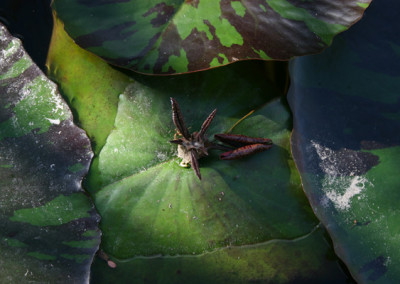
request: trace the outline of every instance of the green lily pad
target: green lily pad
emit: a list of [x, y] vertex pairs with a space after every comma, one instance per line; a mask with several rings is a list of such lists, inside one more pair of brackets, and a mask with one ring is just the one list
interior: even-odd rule
[[349, 279], [340, 271], [333, 255], [329, 255], [330, 247], [324, 240], [324, 230], [318, 227], [307, 234], [293, 240], [279, 239], [253, 245], [237, 247], [227, 247], [208, 253], [193, 256], [189, 255], [173, 257], [139, 257], [124, 261], [113, 260], [117, 263], [117, 268], [113, 270], [107, 267], [105, 262], [97, 260], [93, 263], [91, 278], [94, 283], [110, 283], [116, 281], [142, 283], [156, 283], [160, 282], [167, 283], [247, 283], [251, 282], [270, 283], [322, 283], [326, 284], [351, 283]]
[[[180, 167], [176, 154], [176, 147], [168, 142], [174, 136], [174, 127], [172, 126], [168, 92], [154, 94], [152, 90], [136, 83], [121, 96], [115, 126], [99, 156], [99, 163], [103, 184], [108, 184], [95, 194], [96, 206], [102, 216], [103, 244], [106, 251], [120, 258], [126, 258], [138, 255], [151, 255], [160, 253], [164, 255], [189, 254], [197, 254], [227, 245], [240, 245], [261, 242], [274, 238], [293, 237], [304, 234], [315, 225], [315, 221], [303, 208], [304, 204], [292, 196], [299, 189], [299, 184], [292, 185], [290, 181], [291, 173], [289, 165], [290, 155], [287, 150], [290, 133], [287, 126], [291, 118], [279, 101], [270, 104], [242, 123], [245, 134], [272, 138], [275, 144], [274, 148], [268, 151], [242, 160], [230, 162], [218, 160], [218, 153], [213, 153], [206, 159], [199, 161], [203, 178], [201, 182], [191, 169]], [[235, 120], [234, 115], [242, 108], [244, 114], [249, 111], [244, 103], [248, 97], [236, 93], [237, 100], [243, 99], [243, 104], [235, 109], [209, 93], [207, 101], [207, 94], [193, 94], [190, 98], [177, 95], [176, 100], [181, 101], [182, 110], [189, 104], [198, 106], [195, 113], [189, 112], [186, 119], [188, 125], [197, 125], [192, 128], [197, 130], [202, 120], [197, 120], [201, 103], [207, 108], [213, 98], [219, 110], [219, 116], [215, 118], [209, 130], [210, 135], [228, 130]], [[277, 113], [275, 120], [269, 118]], [[229, 79], [222, 84], [230, 84]]]
[[[93, 153], [90, 148], [90, 143], [84, 132], [73, 124], [71, 113], [59, 94], [54, 83], [48, 80], [23, 49], [20, 41], [10, 35], [3, 25], [0, 25], [0, 206], [0, 247], [1, 251], [0, 282], [5, 283], [36, 282], [63, 282], [86, 283], [89, 277], [89, 270], [94, 254], [98, 248], [100, 236], [98, 229], [99, 218], [92, 203], [83, 190], [80, 183], [83, 177], [87, 173]], [[68, 242], [81, 242], [86, 245], [68, 246]], [[66, 258], [65, 255], [74, 255], [80, 258]], [[94, 232], [89, 237], [86, 232]]]
[[[97, 208], [102, 216], [103, 248], [118, 263], [115, 272], [106, 267], [104, 262], [95, 262], [92, 273], [93, 281], [105, 284], [112, 279], [125, 279], [141, 281], [166, 281], [182, 283], [191, 279], [195, 282], [226, 283], [265, 279], [279, 283], [286, 283], [301, 279], [313, 279], [314, 283], [323, 283], [346, 278], [337, 265], [335, 258], [327, 260], [328, 246], [320, 233], [313, 233], [316, 224], [301, 189], [299, 177], [288, 152], [290, 132], [290, 116], [280, 100], [270, 102], [236, 127], [233, 131], [250, 135], [269, 133], [275, 144], [271, 150], [237, 161], [220, 161], [215, 153], [199, 162], [202, 175], [201, 182], [191, 169], [179, 167], [179, 160], [174, 156], [175, 150], [165, 143], [168, 150], [163, 152], [164, 157], [161, 162], [159, 152], [155, 152], [156, 162], [152, 159], [132, 162], [139, 170], [132, 167], [118, 165], [131, 147], [133, 152], [143, 152], [143, 144], [136, 143], [131, 124], [145, 122], [146, 132], [173, 135], [173, 132], [161, 127], [171, 116], [168, 110], [164, 120], [159, 106], [165, 101], [165, 108], [169, 108], [168, 94], [152, 96], [149, 90], [144, 91], [136, 83], [121, 96], [115, 127], [98, 159], [109, 161], [110, 167], [106, 179], [111, 183], [94, 194]], [[177, 96], [183, 110], [186, 104], [200, 105], [201, 101], [195, 94], [191, 98]], [[214, 121], [210, 133], [230, 124], [231, 117], [222, 117]], [[138, 109], [145, 109], [150, 112], [155, 123], [148, 124], [150, 118], [136, 119], [142, 114]], [[186, 116], [187, 125], [191, 125], [192, 116]], [[130, 135], [129, 139], [120, 139], [124, 132]], [[161, 273], [154, 275], [154, 269], [160, 269]], [[296, 262], [293, 255], [301, 256]], [[145, 139], [141, 132], [137, 138]], [[144, 95], [151, 96], [151, 100], [145, 99]], [[188, 112], [197, 118], [198, 113]], [[125, 149], [122, 153], [114, 149]], [[277, 269], [284, 264], [285, 269]], [[221, 275], [215, 277], [217, 270]], [[119, 141], [124, 147], [118, 146]], [[128, 116], [127, 109], [131, 110]]]
[[[356, 280], [361, 283], [396, 283], [400, 281], [400, 254], [398, 248], [400, 244], [399, 223], [400, 225], [399, 193], [398, 162], [400, 155], [400, 140], [397, 134], [400, 130], [399, 109], [400, 41], [398, 37], [399, 24], [397, 12], [400, 7], [397, 1], [383, 0], [372, 4], [366, 17], [351, 30], [338, 37], [336, 42], [322, 54], [294, 60], [291, 66], [292, 81], [290, 95], [290, 102], [294, 115], [293, 153], [302, 176], [305, 191], [316, 214], [327, 228], [333, 240], [336, 252], [343, 260]], [[385, 39], [377, 42], [377, 38]]]
[[294, 56], [320, 52], [331, 43], [333, 36], [345, 30], [360, 18], [371, 0], [321, 1], [299, 1], [277, 0], [242, 1], [230, 0], [226, 1], [206, 0], [187, 1], [179, 0], [155, 1], [112, 0], [95, 2], [78, 0], [54, 0], [53, 7], [65, 25], [66, 30], [78, 45], [96, 54], [115, 65], [145, 73], [182, 73], [202, 70], [246, 59], [272, 59], [287, 60]]

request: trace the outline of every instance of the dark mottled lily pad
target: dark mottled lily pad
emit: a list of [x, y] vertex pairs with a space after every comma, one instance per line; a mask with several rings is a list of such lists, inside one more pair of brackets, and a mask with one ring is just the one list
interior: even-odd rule
[[53, 7], [65, 25], [66, 30], [78, 45], [100, 56], [115, 65], [146, 73], [181, 73], [207, 69], [246, 59], [272, 59], [287, 60], [294, 56], [320, 52], [324, 48], [330, 44], [334, 35], [345, 30], [359, 19], [371, 0], [313, 1], [287, 0], [256, 0], [252, 1], [216, 0], [201, 0], [185, 1], [181, 0], [153, 1], [106, 1], [54, 0]]
[[290, 93], [290, 101], [294, 114], [293, 152], [301, 174], [306, 193], [316, 214], [327, 228], [334, 241], [336, 252], [342, 258], [357, 281], [361, 283], [396, 283], [400, 281], [400, 235], [399, 231], [400, 211], [398, 204], [400, 197], [399, 185], [400, 129], [400, 86], [398, 77], [400, 73], [400, 49], [398, 12], [400, 8], [398, 1], [384, 0], [373, 2], [364, 19], [351, 30], [338, 37], [332, 46], [320, 55], [300, 58], [293, 61], [291, 67], [292, 82]]
[[71, 113], [59, 94], [54, 83], [48, 80], [23, 49], [19, 40], [12, 37], [4, 27], [0, 24], [0, 247], [2, 253], [0, 259], [0, 282], [5, 283], [37, 282], [62, 283], [87, 283], [89, 276], [89, 270], [94, 254], [98, 248], [100, 235], [98, 228], [99, 217], [95, 211], [92, 203], [81, 188], [81, 180], [88, 170], [92, 154], [89, 141], [84, 132], [73, 124]]

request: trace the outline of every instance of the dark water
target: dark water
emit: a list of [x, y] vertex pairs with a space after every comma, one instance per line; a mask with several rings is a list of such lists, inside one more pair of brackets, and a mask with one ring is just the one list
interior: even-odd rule
[[5, 25], [10, 32], [16, 37], [22, 40], [23, 45], [25, 49], [32, 58], [35, 63], [44, 71], [46, 58], [50, 41], [53, 23], [50, 6], [51, 0], [0, 0], [0, 22]]

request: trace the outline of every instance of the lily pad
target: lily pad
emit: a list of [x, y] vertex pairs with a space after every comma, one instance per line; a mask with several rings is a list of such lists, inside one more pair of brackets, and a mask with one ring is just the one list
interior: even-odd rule
[[[326, 259], [330, 249], [310, 211], [301, 189], [299, 177], [288, 152], [290, 132], [290, 116], [280, 99], [267, 104], [253, 115], [234, 128], [235, 132], [251, 135], [267, 133], [274, 142], [274, 148], [258, 155], [235, 161], [220, 161], [215, 153], [199, 162], [202, 175], [201, 182], [191, 169], [179, 167], [179, 159], [173, 156], [175, 149], [164, 152], [167, 158], [122, 178], [117, 170], [114, 180], [109, 177], [111, 183], [94, 194], [97, 208], [102, 215], [103, 249], [111, 255], [118, 267], [112, 271], [103, 262], [95, 261], [92, 272], [93, 282], [106, 283], [115, 279], [156, 282], [161, 281], [184, 283], [190, 280], [196, 283], [240, 283], [253, 280], [286, 283], [298, 282], [333, 283], [344, 282], [346, 277], [337, 265], [336, 258]], [[163, 134], [161, 124], [167, 121], [158, 117], [163, 114], [156, 108], [158, 97], [169, 109], [169, 100], [159, 93], [149, 101], [143, 97], [152, 93], [148, 90], [144, 91], [132, 86], [122, 95], [116, 120], [116, 125], [98, 159], [108, 159], [111, 169], [122, 169], [126, 166], [115, 166], [128, 153], [108, 150], [136, 148], [142, 153], [142, 144], [129, 144], [131, 140], [135, 141], [131, 124], [140, 123], [138, 107], [152, 112], [154, 123], [146, 124], [146, 132]], [[181, 103], [181, 108], [185, 110], [185, 105], [193, 103], [200, 105], [200, 100], [195, 94], [189, 98], [177, 96]], [[229, 116], [214, 120], [215, 125], [210, 132], [229, 124]], [[123, 131], [132, 137], [121, 142], [126, 148], [115, 146], [115, 141], [120, 141]], [[197, 117], [198, 113], [189, 112], [186, 118], [187, 125], [191, 125], [192, 117]], [[131, 106], [131, 113], [124, 112]]]
[[294, 116], [293, 153], [301, 174], [306, 193], [317, 216], [327, 228], [333, 240], [337, 254], [342, 258], [357, 281], [361, 283], [396, 283], [400, 281], [400, 256], [398, 248], [400, 244], [399, 226], [400, 222], [399, 195], [398, 161], [400, 157], [400, 140], [397, 134], [400, 130], [399, 107], [400, 42], [398, 36], [399, 25], [397, 12], [400, 7], [397, 1], [383, 0], [372, 4], [367, 15], [351, 30], [338, 37], [332, 46], [320, 55], [301, 58], [294, 60], [291, 65], [292, 84], [289, 97]]
[[54, 83], [48, 80], [23, 49], [20, 41], [10, 35], [3, 25], [0, 25], [0, 226], [0, 247], [2, 252], [0, 260], [0, 282], [5, 283], [30, 282], [41, 282], [62, 283], [66, 282], [87, 283], [89, 276], [89, 270], [94, 254], [98, 248], [100, 236], [98, 229], [99, 218], [91, 201], [84, 192], [80, 184], [83, 177], [87, 172], [93, 154], [90, 147], [90, 143], [84, 132], [73, 124], [71, 113], [59, 94]]
[[241, 1], [227, 0], [198, 0], [190, 1], [176, 0], [158, 1], [110, 0], [104, 1], [54, 0], [53, 7], [65, 25], [66, 30], [78, 45], [96, 54], [115, 65], [145, 73], [183, 73], [207, 69], [246, 59], [272, 59], [287, 60], [294, 56], [320, 52], [331, 43], [333, 36], [345, 30], [360, 18], [371, 0], [322, 1], [274, 0]]
[[237, 247], [227, 247], [212, 252], [194, 256], [189, 255], [172, 257], [139, 257], [124, 261], [113, 260], [117, 263], [117, 268], [111, 271], [103, 261], [96, 260], [92, 266], [92, 283], [110, 283], [115, 281], [144, 283], [148, 282], [153, 283], [161, 282], [166, 283], [247, 283], [251, 282], [268, 283], [322, 283], [327, 284], [352, 283], [340, 270], [333, 255], [328, 254], [331, 249], [324, 239], [324, 230], [318, 226], [309, 233], [301, 237], [289, 240], [283, 239], [276, 239], [263, 243], [253, 245]]
[[[213, 153], [206, 159], [200, 161], [202, 180], [200, 181], [191, 169], [179, 167], [179, 160], [176, 156], [176, 147], [168, 142], [174, 136], [174, 129], [172, 125], [168, 91], [156, 94], [150, 89], [136, 83], [121, 96], [115, 126], [99, 156], [99, 166], [105, 186], [94, 195], [97, 208], [102, 216], [103, 244], [106, 251], [121, 258], [143, 255], [161, 254], [165, 255], [188, 254], [198, 254], [228, 245], [240, 245], [261, 242], [274, 238], [292, 238], [306, 233], [315, 225], [315, 221], [303, 208], [307, 201], [299, 202], [293, 195], [300, 189], [299, 184], [291, 185], [290, 156], [287, 150], [290, 132], [288, 128], [290, 117], [287, 111], [277, 102], [268, 105], [243, 123], [244, 134], [261, 136], [273, 139], [275, 146], [271, 150], [242, 160], [230, 162], [218, 161], [218, 153]], [[209, 130], [210, 135], [228, 130], [236, 120], [234, 113], [245, 113], [249, 111], [244, 102], [249, 98], [245, 95], [234, 94], [241, 105], [231, 106], [211, 92], [207, 95], [195, 93], [188, 97], [180, 95], [175, 96], [181, 103], [182, 109], [189, 108], [189, 104], [198, 106], [195, 112], [188, 112], [186, 116], [187, 125], [193, 125], [193, 129], [198, 129], [203, 120], [198, 120], [199, 114], [198, 109], [207, 108], [214, 97], [214, 104], [219, 110], [219, 116], [215, 118]], [[223, 84], [231, 85], [228, 78]]]

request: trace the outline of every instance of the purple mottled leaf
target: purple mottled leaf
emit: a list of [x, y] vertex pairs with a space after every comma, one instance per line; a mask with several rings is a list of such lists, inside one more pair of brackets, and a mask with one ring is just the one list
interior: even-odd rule
[[238, 60], [255, 59], [272, 60], [270, 59], [287, 60], [295, 56], [320, 52], [329, 45], [335, 35], [347, 29], [361, 17], [371, 0], [346, 0], [336, 1], [324, 0], [312, 1], [290, 0], [197, 0], [185, 1], [181, 0], [151, 1], [104, 1], [94, 2], [78, 0], [54, 0], [53, 7], [64, 24], [66, 30], [78, 45], [98, 55], [112, 64], [144, 73], [169, 74], [191, 72], [228, 64]]
[[99, 218], [90, 199], [81, 187], [82, 178], [87, 173], [93, 153], [90, 147], [90, 142], [84, 131], [73, 124], [70, 111], [58, 92], [55, 84], [48, 80], [23, 49], [20, 41], [10, 35], [4, 26], [0, 25], [0, 248], [1, 252], [0, 263], [0, 283], [88, 283], [90, 266], [100, 241], [100, 233], [98, 227]]

